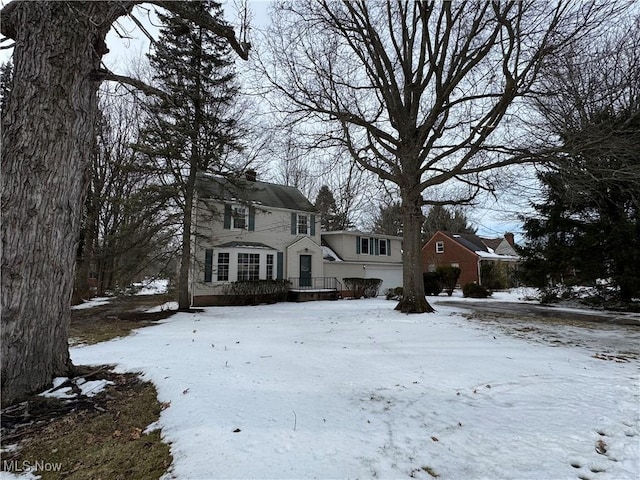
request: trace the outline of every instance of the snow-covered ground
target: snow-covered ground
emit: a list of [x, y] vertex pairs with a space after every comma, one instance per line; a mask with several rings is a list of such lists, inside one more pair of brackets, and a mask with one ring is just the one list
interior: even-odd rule
[[[125, 338], [70, 350], [75, 364], [117, 363], [119, 371], [137, 371], [157, 386], [160, 402], [171, 402], [159, 421], [164, 439], [171, 444], [174, 463], [167, 478], [186, 479], [245, 478], [339, 478], [506, 479], [640, 479], [640, 389], [638, 352], [624, 363], [598, 358], [598, 343], [551, 345], [511, 335], [494, 325], [468, 321], [458, 307], [437, 305], [449, 297], [429, 298], [437, 307], [436, 314], [406, 315], [393, 311], [395, 302], [378, 299], [276, 304], [267, 306], [205, 308], [203, 313], [180, 313]], [[606, 332], [608, 341], [615, 335], [640, 349], [639, 328], [620, 325]], [[567, 336], [581, 336], [580, 329], [567, 329]], [[497, 295], [499, 302], [515, 294]]]
[[134, 286], [137, 290], [135, 295], [150, 295], [163, 294], [167, 292], [169, 284], [169, 279], [149, 279], [139, 283], [135, 283]]
[[[142, 282], [134, 283], [132, 286], [135, 291], [135, 295], [158, 295], [167, 293], [169, 284], [169, 279], [147, 279]], [[106, 305], [111, 301], [113, 297], [96, 297], [83, 301], [83, 303], [70, 307], [76, 310], [92, 308], [97, 306]]]
[[82, 310], [92, 308], [94, 307], [108, 304], [111, 300], [111, 297], [94, 297], [93, 299], [87, 300], [80, 304], [72, 306], [71, 309], [78, 310]]

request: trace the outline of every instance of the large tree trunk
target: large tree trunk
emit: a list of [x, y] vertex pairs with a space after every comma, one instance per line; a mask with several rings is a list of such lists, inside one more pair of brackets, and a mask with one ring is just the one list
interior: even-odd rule
[[429, 313], [435, 311], [427, 301], [424, 292], [421, 252], [422, 247], [421, 228], [423, 222], [422, 207], [422, 198], [417, 187], [414, 188], [404, 188], [402, 192], [403, 200], [402, 208], [403, 214], [403, 297], [394, 309], [407, 313]]
[[3, 119], [2, 142], [2, 334], [1, 350], [2, 404], [7, 405], [17, 401], [29, 393], [45, 387], [55, 376], [68, 374], [71, 366], [67, 342], [74, 269], [81, 215], [87, 183], [87, 170], [94, 140], [93, 127], [97, 117], [97, 82], [95, 74], [102, 55], [107, 52], [103, 41], [112, 22], [126, 12], [118, 2], [14, 2], [3, 9], [2, 33], [15, 39], [13, 89], [7, 114]]

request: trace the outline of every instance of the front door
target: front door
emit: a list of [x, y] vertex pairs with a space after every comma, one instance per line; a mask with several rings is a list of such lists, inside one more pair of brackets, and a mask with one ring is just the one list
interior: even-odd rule
[[311, 269], [311, 263], [312, 255], [300, 255], [300, 287], [311, 287], [312, 285], [311, 280], [312, 276]]

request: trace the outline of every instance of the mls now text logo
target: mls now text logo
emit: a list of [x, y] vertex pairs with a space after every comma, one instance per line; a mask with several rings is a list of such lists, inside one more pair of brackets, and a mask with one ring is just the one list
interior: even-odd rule
[[26, 460], [22, 461], [10, 460], [12, 461], [3, 460], [3, 470], [16, 473], [33, 472], [58, 472], [62, 470], [62, 463], [58, 462], [48, 462], [36, 460], [37, 461], [32, 461]]

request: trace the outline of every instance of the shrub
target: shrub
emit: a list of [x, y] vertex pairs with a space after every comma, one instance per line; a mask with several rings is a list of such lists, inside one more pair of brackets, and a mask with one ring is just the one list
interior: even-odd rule
[[258, 305], [264, 303], [268, 304], [285, 301], [289, 290], [290, 282], [286, 280], [249, 280], [247, 281], [239, 281], [233, 282], [225, 286], [224, 293], [227, 297], [229, 302], [234, 305]]
[[387, 289], [384, 291], [387, 300], [398, 300], [398, 301], [402, 299], [403, 291], [403, 287], [397, 287], [393, 288]]
[[352, 292], [354, 298], [361, 298], [363, 297], [368, 298], [377, 297], [379, 289], [382, 283], [382, 279], [370, 278], [361, 278], [353, 277], [351, 278], [344, 278], [344, 284], [346, 289]]
[[437, 272], [423, 272], [423, 281], [424, 285], [425, 295], [433, 295], [437, 296], [442, 292], [443, 288], [441, 274]]
[[483, 286], [475, 283], [469, 283], [464, 285], [462, 290], [464, 297], [473, 298], [486, 298], [492, 295], [492, 292], [488, 290]]
[[506, 267], [504, 264], [493, 262], [481, 262], [481, 270], [480, 277], [483, 285], [492, 290], [499, 290], [507, 288], [508, 281]]
[[440, 266], [436, 268], [436, 273], [440, 274], [440, 279], [442, 287], [446, 292], [448, 296], [452, 296], [452, 295], [461, 273], [461, 269], [457, 267], [449, 266]]

